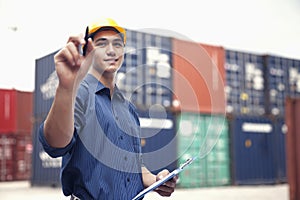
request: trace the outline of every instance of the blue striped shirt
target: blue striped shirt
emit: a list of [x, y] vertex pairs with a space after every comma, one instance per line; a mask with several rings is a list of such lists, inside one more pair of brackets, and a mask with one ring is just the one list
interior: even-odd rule
[[64, 148], [54, 148], [47, 144], [43, 131], [44, 123], [41, 124], [39, 138], [45, 151], [52, 157], [63, 157], [62, 161], [61, 176], [62, 188], [64, 195], [68, 196], [72, 194], [82, 199], [101, 199], [122, 200], [131, 199], [143, 189], [141, 170], [142, 161], [141, 157], [140, 134], [139, 120], [134, 107], [129, 101], [124, 98], [120, 91], [116, 88], [111, 98], [110, 90], [90, 74], [89, 73], [81, 84], [76, 98], [75, 109], [75, 128], [73, 137], [70, 143]]

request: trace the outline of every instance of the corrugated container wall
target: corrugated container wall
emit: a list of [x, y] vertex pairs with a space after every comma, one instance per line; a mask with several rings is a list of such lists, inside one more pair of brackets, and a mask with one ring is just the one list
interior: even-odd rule
[[264, 71], [264, 64], [262, 56], [251, 53], [230, 50], [226, 49], [225, 51], [226, 57], [225, 61], [226, 77], [226, 93], [227, 105], [226, 110], [228, 114], [237, 115], [263, 116], [266, 112], [265, 107], [265, 94]]
[[232, 180], [233, 184], [241, 185], [264, 184], [271, 184], [276, 183], [276, 168], [274, 165], [274, 128], [271, 120], [263, 117], [237, 116], [230, 120], [230, 125], [232, 161]]
[[1, 136], [0, 134], [0, 181], [10, 181], [14, 180], [14, 148], [16, 141], [12, 134], [7, 135], [2, 134]]
[[167, 111], [161, 107], [157, 106], [147, 110], [138, 110], [141, 126], [141, 142], [142, 146], [143, 158], [145, 165], [151, 171], [155, 174], [164, 169], [168, 169], [169, 171], [173, 171], [177, 166], [177, 147], [176, 126], [175, 117], [172, 112]]
[[266, 84], [267, 114], [280, 118], [284, 117], [285, 107], [285, 100], [287, 96], [297, 98], [295, 97], [300, 97], [300, 60], [291, 59], [282, 57], [269, 55], [265, 55], [264, 58], [265, 66], [266, 70], [266, 74], [265, 78], [267, 82]]
[[179, 174], [179, 186], [185, 188], [216, 186], [228, 185], [231, 183], [230, 176], [230, 166], [229, 143], [228, 122], [224, 115], [213, 115], [190, 112], [183, 112], [177, 116], [178, 136], [178, 153], [179, 163], [183, 162], [188, 158], [197, 156], [197, 158], [192, 165]]
[[28, 92], [15, 90], [11, 90], [1, 89], [0, 92], [0, 133], [2, 134], [6, 133], [10, 133], [14, 134], [16, 133], [21, 134], [30, 135], [32, 131], [33, 99], [33, 92]]
[[277, 181], [275, 182], [281, 183], [285, 183], [287, 182], [287, 178], [286, 165], [287, 165], [286, 158], [286, 139], [287, 127], [284, 118], [276, 118], [278, 119], [274, 119], [273, 124], [274, 122], [274, 155], [274, 166], [276, 170], [276, 175]]
[[173, 57], [173, 77], [174, 92], [173, 96], [174, 100], [174, 106], [178, 107], [177, 109], [185, 112], [218, 113], [225, 113], [226, 100], [224, 90], [225, 79], [224, 60], [224, 50], [222, 47], [205, 45], [193, 42], [176, 39], [172, 39], [173, 51], [172, 49]]
[[17, 134], [0, 134], [0, 181], [10, 181], [29, 180], [31, 173], [31, 167], [32, 145], [32, 141], [31, 135]]
[[172, 107], [172, 94], [173, 90], [172, 81], [172, 58], [171, 54], [172, 44], [170, 38], [157, 35], [140, 32], [129, 30], [127, 30], [127, 42], [124, 62], [117, 75], [117, 84], [119, 88], [138, 108], [143, 109], [150, 107], [151, 105], [158, 104], [162, 105], [167, 108]]
[[52, 103], [58, 83], [58, 78], [56, 74], [54, 63], [54, 56], [56, 52], [55, 52], [43, 57], [36, 60], [35, 78], [34, 109], [34, 117], [35, 119], [33, 137], [33, 154], [32, 158], [33, 164], [32, 168], [31, 185], [60, 185], [59, 175], [60, 171], [61, 162], [61, 158], [51, 158], [43, 149], [39, 141], [38, 136], [38, 130], [41, 123], [45, 118], [50, 108]]
[[289, 200], [299, 200], [300, 198], [300, 156], [299, 151], [300, 153], [300, 145], [299, 147], [300, 139], [300, 130], [299, 126], [300, 116], [300, 98], [287, 98], [285, 102], [286, 108], [285, 118], [287, 127], [286, 145], [287, 157], [287, 178], [289, 186]]

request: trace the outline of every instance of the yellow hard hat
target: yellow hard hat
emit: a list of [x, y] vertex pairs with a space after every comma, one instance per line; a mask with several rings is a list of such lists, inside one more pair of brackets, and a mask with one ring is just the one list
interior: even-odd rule
[[121, 33], [123, 38], [124, 44], [126, 44], [126, 30], [118, 25], [113, 19], [109, 18], [103, 18], [94, 22], [89, 25], [89, 36], [91, 36], [95, 33], [101, 28], [107, 27], [111, 27], [115, 29], [120, 33]]

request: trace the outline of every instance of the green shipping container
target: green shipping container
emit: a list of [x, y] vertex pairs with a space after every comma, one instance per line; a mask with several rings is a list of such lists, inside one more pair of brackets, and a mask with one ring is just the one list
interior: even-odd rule
[[222, 186], [230, 184], [230, 168], [228, 123], [226, 117], [222, 115], [212, 115], [196, 113], [191, 113], [185, 112], [177, 116], [178, 142], [178, 151], [179, 163], [182, 163], [190, 157], [198, 156], [198, 159], [181, 173], [179, 175], [179, 187], [186, 188], [208, 187], [213, 186]]

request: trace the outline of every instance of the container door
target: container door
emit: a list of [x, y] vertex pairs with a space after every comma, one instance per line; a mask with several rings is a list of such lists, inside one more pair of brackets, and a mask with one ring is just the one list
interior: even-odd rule
[[238, 117], [231, 122], [231, 130], [233, 162], [233, 172], [232, 172], [234, 184], [266, 184], [275, 182], [275, 177], [273, 156], [273, 150], [272, 137], [274, 137], [273, 127], [271, 121], [267, 119], [263, 118], [254, 118]]

